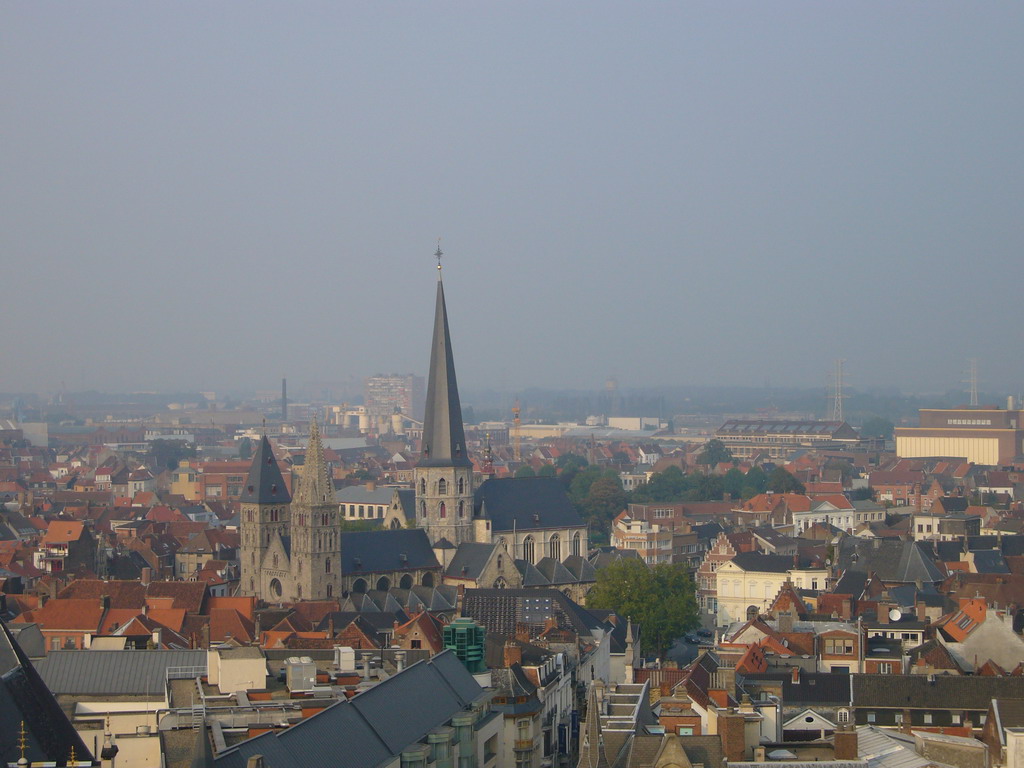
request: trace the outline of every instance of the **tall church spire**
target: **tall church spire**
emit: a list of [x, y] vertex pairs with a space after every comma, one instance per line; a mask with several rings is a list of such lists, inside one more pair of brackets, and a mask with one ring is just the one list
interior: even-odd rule
[[311, 507], [333, 502], [333, 490], [323, 452], [322, 443], [315, 415], [310, 424], [310, 435], [303, 468], [301, 480], [295, 500], [297, 504], [307, 507]]
[[438, 279], [423, 436], [423, 454], [418, 466], [425, 467], [469, 467], [471, 463], [467, 455], [462, 417], [451, 345], [440, 265], [440, 247], [438, 247]]
[[268, 504], [286, 504], [291, 500], [268, 438], [264, 433], [253, 457], [245, 487], [240, 497], [241, 503]]

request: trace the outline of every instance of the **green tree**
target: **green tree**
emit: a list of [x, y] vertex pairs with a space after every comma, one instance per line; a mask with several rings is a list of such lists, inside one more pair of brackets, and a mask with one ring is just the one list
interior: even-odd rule
[[537, 472], [537, 476], [542, 477], [553, 477], [557, 476], [557, 471], [554, 465], [550, 464], [543, 464]]
[[524, 464], [517, 469], [514, 474], [515, 478], [531, 477], [535, 477], [538, 475], [529, 464]]
[[680, 564], [660, 564], [650, 568], [638, 558], [623, 558], [598, 572], [596, 583], [587, 596], [587, 607], [609, 609], [640, 624], [642, 645], [661, 656], [681, 634], [698, 626], [698, 613], [694, 586], [684, 566]]
[[894, 424], [887, 419], [875, 416], [864, 421], [861, 427], [861, 436], [867, 438], [880, 438], [888, 440], [892, 438], [894, 430]]
[[603, 539], [609, 535], [612, 521], [616, 516], [626, 508], [627, 498], [617, 475], [613, 471], [604, 473], [590, 484], [587, 495], [580, 506], [583, 517], [587, 520], [594, 529], [601, 532]]
[[805, 487], [796, 477], [782, 467], [776, 467], [769, 476], [767, 485], [767, 489], [777, 493], [790, 493], [805, 494]]
[[733, 460], [731, 452], [725, 444], [720, 440], [716, 438], [708, 441], [705, 445], [703, 450], [699, 456], [698, 460], [700, 464], [708, 466], [714, 466], [723, 462], [729, 462]]
[[634, 494], [634, 500], [641, 503], [650, 502], [670, 502], [679, 500], [688, 488], [686, 475], [677, 467], [671, 466], [660, 473], [654, 473], [648, 482], [638, 488]]
[[[761, 467], [753, 466], [746, 472], [743, 486], [753, 489], [751, 496], [765, 491], [767, 487], [767, 475]], [[749, 499], [749, 496], [744, 497]]]
[[581, 470], [588, 466], [586, 459], [575, 454], [568, 453], [560, 455], [556, 461], [556, 467], [560, 470], [559, 477], [566, 488], [570, 488], [572, 483]]
[[188, 458], [194, 458], [197, 454], [196, 448], [187, 442], [176, 440], [156, 439], [150, 442], [149, 451], [153, 466], [172, 470], [176, 469], [181, 461]]
[[735, 499], [741, 497], [746, 478], [744, 474], [740, 469], [734, 467], [727, 471], [723, 478], [723, 487], [725, 492]]
[[569, 493], [570, 497], [577, 505], [581, 505], [589, 492], [591, 485], [601, 476], [602, 472], [598, 466], [587, 466], [579, 471], [572, 480], [569, 486]]

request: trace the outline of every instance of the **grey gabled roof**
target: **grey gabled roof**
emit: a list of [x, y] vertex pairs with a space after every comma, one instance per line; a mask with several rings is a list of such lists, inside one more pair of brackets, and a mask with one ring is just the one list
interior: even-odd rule
[[88, 650], [52, 650], [45, 659], [39, 662], [39, 671], [47, 686], [56, 694], [85, 695], [164, 695], [167, 670], [172, 667], [206, 667], [206, 650], [145, 650], [123, 651]]
[[268, 439], [264, 434], [254, 455], [247, 479], [240, 498], [241, 503], [274, 504], [286, 504], [290, 502], [291, 498]]
[[935, 583], [943, 580], [943, 575], [932, 560], [932, 553], [924, 542], [905, 541], [894, 539], [863, 539], [856, 537], [847, 537], [839, 542], [838, 567], [842, 570], [853, 570], [865, 573], [873, 572], [884, 582], [914, 582], [918, 580]]
[[558, 561], [550, 557], [544, 557], [537, 562], [536, 568], [547, 580], [551, 585], [560, 585], [576, 583], [576, 579], [572, 573], [568, 570]]
[[851, 676], [853, 684], [853, 703], [854, 707], [952, 709], [987, 710], [992, 699], [1024, 699], [1024, 677], [967, 676], [955, 675], [881, 675], [857, 674]]
[[538, 477], [494, 478], [483, 482], [474, 492], [474, 515], [490, 518], [494, 535], [503, 532], [559, 528], [583, 528], [584, 524], [568, 496], [565, 487], [558, 478]]
[[571, 630], [583, 635], [593, 635], [595, 630], [607, 630], [602, 622], [557, 589], [467, 589], [464, 593], [462, 615], [476, 619], [490, 633], [514, 636], [519, 623], [543, 625], [548, 618], [554, 618], [560, 628]]
[[491, 543], [465, 542], [459, 545], [446, 571], [446, 575], [455, 578], [478, 579], [487, 563], [490, 559], [497, 545]]
[[731, 562], [745, 571], [752, 572], [761, 572], [784, 573], [796, 567], [793, 556], [764, 554], [759, 552], [741, 552], [736, 555]]
[[342, 532], [341, 548], [342, 552], [342, 573], [346, 576], [440, 567], [425, 531], [421, 529], [391, 529], [385, 530]]
[[453, 357], [442, 281], [439, 274], [437, 289], [434, 325], [428, 379], [422, 446], [422, 457], [417, 464], [422, 467], [472, 466], [467, 452]]
[[550, 581], [532, 564], [526, 560], [519, 559], [514, 561], [514, 565], [519, 572], [522, 578], [524, 587], [546, 586], [550, 586]]
[[[263, 754], [270, 768], [303, 768], [307, 766], [343, 765], [347, 768], [373, 768], [396, 759], [402, 750], [420, 741], [432, 730], [448, 722], [455, 714], [468, 708], [485, 693], [451, 651], [445, 651], [429, 660], [420, 661], [352, 699], [340, 701], [282, 732], [265, 734], [241, 743], [221, 753], [215, 763], [226, 768], [244, 768], [250, 755]], [[340, 758], [339, 749], [343, 749], [344, 757]]]

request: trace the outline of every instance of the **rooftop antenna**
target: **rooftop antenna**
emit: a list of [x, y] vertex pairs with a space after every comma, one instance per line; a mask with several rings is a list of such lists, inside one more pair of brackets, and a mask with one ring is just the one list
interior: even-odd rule
[[844, 371], [845, 359], [837, 359], [834, 364], [834, 369], [832, 377], [832, 391], [829, 399], [831, 400], [830, 419], [832, 421], [840, 422], [844, 421], [843, 406], [843, 400], [848, 396], [843, 393]]
[[978, 407], [978, 381], [977, 358], [972, 358], [968, 360], [969, 365], [968, 378], [964, 383], [969, 383], [970, 407]]

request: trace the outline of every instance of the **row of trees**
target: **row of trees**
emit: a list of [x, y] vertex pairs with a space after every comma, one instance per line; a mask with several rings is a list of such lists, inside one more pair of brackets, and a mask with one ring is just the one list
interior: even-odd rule
[[[764, 491], [803, 493], [805, 487], [792, 475], [780, 466], [768, 474], [756, 466], [745, 473], [734, 467], [723, 475], [713, 475], [701, 472], [685, 473], [676, 467], [670, 467], [660, 473], [655, 473], [648, 482], [630, 493], [624, 491], [616, 470], [589, 465], [584, 458], [573, 454], [565, 454], [559, 458], [554, 466], [545, 465], [539, 474], [543, 476], [558, 476], [565, 486], [570, 498], [597, 538], [607, 542], [613, 519], [631, 503], [671, 503], [722, 500], [727, 497], [747, 499]], [[527, 473], [517, 472], [518, 477]]]

